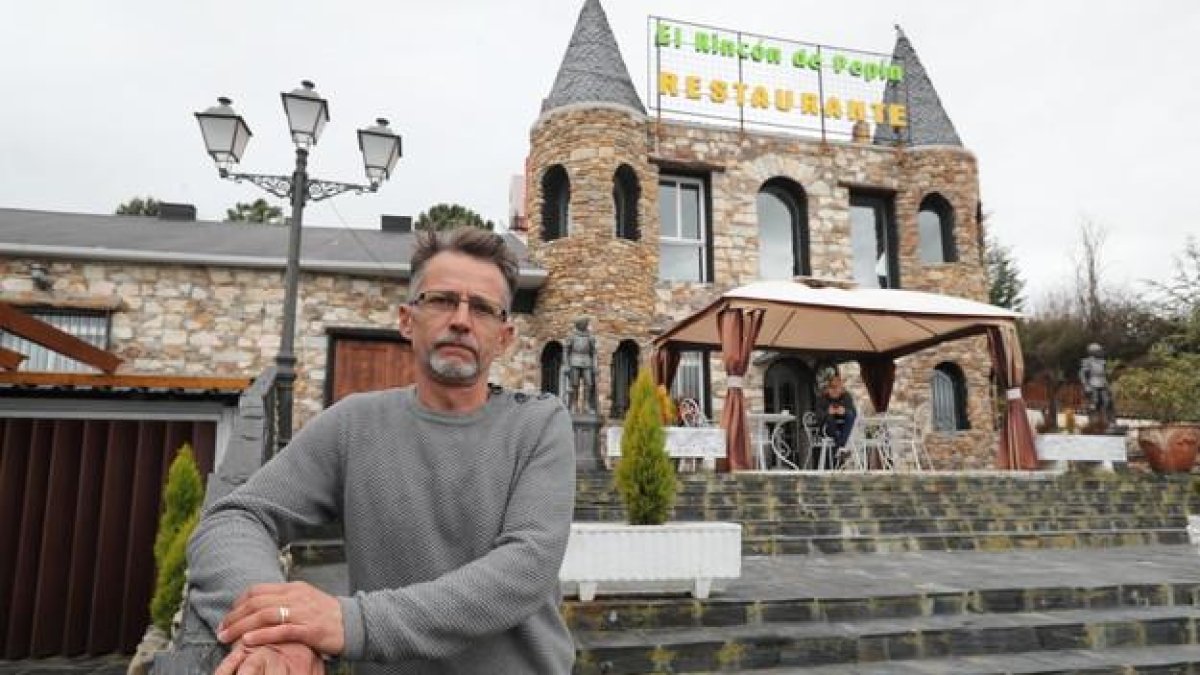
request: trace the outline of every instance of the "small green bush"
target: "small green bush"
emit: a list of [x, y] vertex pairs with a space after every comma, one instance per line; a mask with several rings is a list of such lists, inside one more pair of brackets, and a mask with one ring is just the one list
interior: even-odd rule
[[183, 589], [186, 573], [186, 554], [187, 544], [200, 518], [200, 514], [197, 510], [182, 526], [175, 534], [158, 565], [158, 570], [156, 586], [150, 609], [153, 624], [169, 634], [173, 617], [179, 610], [183, 597]]
[[673, 465], [665, 449], [665, 436], [659, 398], [649, 372], [642, 369], [630, 390], [630, 405], [626, 416], [621, 443], [621, 459], [616, 470], [616, 484], [625, 506], [630, 525], [656, 525], [666, 522], [677, 492], [677, 484]]
[[1143, 366], [1125, 370], [1115, 384], [1117, 399], [1123, 409], [1133, 409], [1143, 412], [1159, 422], [1166, 423], [1185, 421], [1200, 422], [1200, 354], [1175, 352], [1165, 345], [1156, 345]]
[[178, 452], [169, 469], [166, 484], [163, 491], [162, 508], [154, 545], [156, 576], [155, 592], [151, 604], [151, 618], [154, 625], [169, 633], [172, 619], [179, 608], [182, 598], [182, 589], [186, 568], [186, 544], [198, 520], [204, 496], [204, 489], [191, 446], [185, 443]]

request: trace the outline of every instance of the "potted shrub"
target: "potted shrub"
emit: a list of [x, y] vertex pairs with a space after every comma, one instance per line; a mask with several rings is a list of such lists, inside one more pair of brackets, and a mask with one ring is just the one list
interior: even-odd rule
[[1168, 346], [1160, 345], [1155, 347], [1144, 365], [1126, 370], [1116, 383], [1117, 393], [1125, 408], [1137, 410], [1158, 423], [1140, 428], [1137, 434], [1138, 444], [1155, 471], [1170, 472], [1190, 471], [1194, 464], [1200, 444], [1200, 353], [1174, 353]]
[[616, 469], [616, 484], [626, 509], [628, 523], [573, 523], [560, 575], [568, 593], [577, 591], [581, 600], [590, 601], [599, 590], [608, 593], [656, 593], [689, 591], [697, 598], [706, 598], [715, 583], [740, 576], [741, 552], [741, 524], [717, 522], [667, 522], [679, 486], [666, 448], [660, 399], [648, 371], [642, 370], [631, 388], [630, 402], [621, 439], [621, 458]]

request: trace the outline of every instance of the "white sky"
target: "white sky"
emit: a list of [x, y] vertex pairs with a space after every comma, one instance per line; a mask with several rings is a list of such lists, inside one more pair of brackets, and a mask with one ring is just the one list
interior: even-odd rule
[[[404, 159], [378, 195], [344, 196], [309, 206], [306, 224], [376, 227], [381, 213], [413, 215], [440, 201], [462, 202], [494, 221], [506, 219], [509, 177], [522, 172], [529, 130], [552, 83], [583, 0], [318, 1], [314, 0], [73, 0], [8, 3], [0, 34], [0, 206], [105, 213], [135, 194], [197, 204], [201, 218], [218, 219], [231, 204], [267, 196], [252, 186], [221, 182], [205, 152], [193, 114], [227, 94], [255, 134], [239, 169], [259, 173], [289, 173], [293, 156], [278, 93], [311, 78], [330, 103], [332, 120], [309, 162], [314, 177], [351, 182], [363, 180], [354, 130], [383, 115], [404, 138]], [[842, 47], [890, 53], [897, 22], [910, 37], [964, 142], [980, 160], [983, 202], [995, 234], [1013, 249], [1034, 297], [1070, 278], [1080, 219], [1089, 217], [1109, 230], [1105, 258], [1112, 283], [1136, 287], [1143, 278], [1164, 278], [1188, 234], [1200, 235], [1200, 205], [1193, 176], [1200, 151], [1200, 78], [1193, 45], [1200, 32], [1200, 4], [1186, 0], [1020, 0], [1002, 3], [905, 0], [801, 3], [778, 0], [603, 0], [637, 89], [644, 97], [648, 14]]]

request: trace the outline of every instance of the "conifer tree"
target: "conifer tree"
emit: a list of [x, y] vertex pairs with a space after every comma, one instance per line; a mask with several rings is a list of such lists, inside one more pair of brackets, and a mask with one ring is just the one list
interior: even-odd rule
[[172, 461], [163, 493], [163, 507], [154, 544], [154, 556], [156, 567], [155, 591], [151, 604], [151, 618], [154, 625], [165, 631], [169, 631], [172, 618], [179, 608], [186, 568], [186, 544], [198, 520], [204, 496], [204, 489], [191, 446], [185, 443]]
[[660, 405], [654, 384], [648, 370], [642, 369], [630, 390], [630, 404], [623, 429], [621, 445], [622, 456], [616, 471], [617, 487], [624, 501], [630, 525], [656, 525], [666, 522], [675, 498], [677, 485], [673, 466], [665, 449], [665, 432], [663, 428]]

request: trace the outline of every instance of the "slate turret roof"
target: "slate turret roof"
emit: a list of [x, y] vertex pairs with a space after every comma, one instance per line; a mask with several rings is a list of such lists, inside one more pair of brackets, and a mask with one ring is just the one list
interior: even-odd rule
[[[893, 54], [893, 61], [903, 64], [905, 71], [903, 83], [908, 87], [907, 98], [902, 86], [890, 81], [885, 87], [884, 103], [897, 103], [907, 105], [908, 130], [901, 129], [898, 135], [891, 126], [877, 125], [874, 139], [874, 143], [888, 145], [906, 143], [912, 146], [935, 145], [946, 145], [959, 146], [963, 145], [927, 73], [909, 40], [900, 27], [896, 25], [897, 39]], [[906, 133], [912, 134], [910, 138], [905, 139]]]
[[598, 0], [586, 0], [580, 12], [576, 25], [549, 96], [543, 101], [542, 112], [570, 104], [591, 103], [619, 104], [644, 113], [645, 109], [635, 89], [602, 6]]

